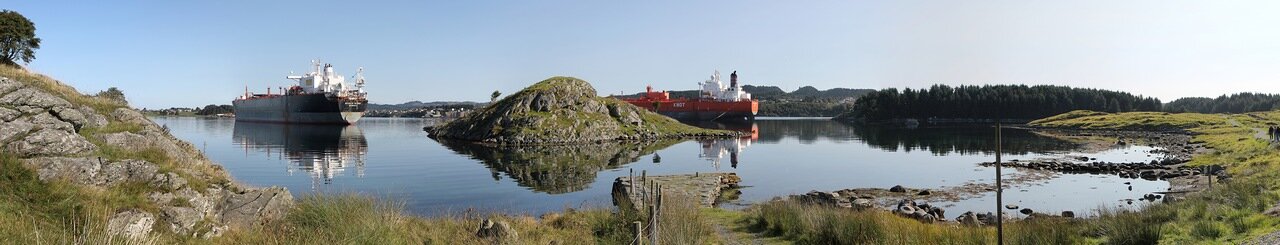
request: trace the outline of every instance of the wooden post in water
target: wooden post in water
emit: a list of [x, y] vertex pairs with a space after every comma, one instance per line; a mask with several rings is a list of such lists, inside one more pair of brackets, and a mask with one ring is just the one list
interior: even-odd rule
[[997, 244], [1002, 245], [1003, 243], [1003, 229], [1002, 222], [1003, 224], [1002, 185], [1002, 181], [1001, 170], [1002, 166], [1001, 159], [1002, 150], [1001, 137], [1001, 123], [997, 120], [996, 127], [996, 158], [995, 162], [996, 170], [996, 192], [997, 205], [996, 209], [997, 223]]

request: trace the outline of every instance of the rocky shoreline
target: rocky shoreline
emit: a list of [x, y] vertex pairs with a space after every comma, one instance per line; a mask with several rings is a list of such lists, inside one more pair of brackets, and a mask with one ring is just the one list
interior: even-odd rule
[[44, 182], [65, 182], [90, 195], [120, 195], [111, 191], [120, 186], [137, 186], [142, 205], [125, 206], [118, 210], [111, 210], [105, 228], [110, 234], [141, 241], [153, 235], [153, 230], [163, 229], [178, 235], [205, 238], [220, 236], [227, 229], [246, 228], [283, 217], [293, 207], [293, 198], [289, 191], [282, 187], [260, 188], [249, 187], [234, 182], [227, 173], [188, 143], [173, 137], [167, 130], [121, 102], [110, 102], [80, 94], [68, 86], [41, 75], [24, 72], [19, 78], [0, 77], [0, 144], [3, 154], [17, 158]]
[[[1215, 166], [1205, 167], [1186, 165], [1194, 155], [1212, 152], [1200, 142], [1195, 142], [1190, 133], [1177, 131], [1144, 132], [1140, 131], [1033, 129], [1039, 133], [1054, 137], [1061, 137], [1080, 144], [1086, 153], [1094, 153], [1124, 145], [1144, 145], [1158, 149], [1147, 153], [1164, 154], [1164, 158], [1147, 162], [1102, 162], [1094, 158], [1075, 156], [1004, 162], [1002, 166], [1022, 169], [1022, 174], [1006, 180], [1006, 189], [1011, 186], [1045, 180], [1060, 174], [1110, 174], [1124, 178], [1168, 181], [1171, 187], [1165, 192], [1147, 193], [1128, 200], [1165, 201], [1174, 201], [1185, 195], [1203, 190], [1214, 182], [1230, 180], [1223, 168]], [[873, 208], [881, 208], [902, 216], [928, 223], [939, 222], [978, 225], [994, 224], [996, 216], [990, 212], [983, 213], [965, 212], [953, 220], [946, 220], [946, 208], [929, 204], [935, 202], [952, 202], [977, 197], [983, 193], [995, 191], [994, 184], [972, 182], [961, 185], [936, 189], [921, 189], [896, 186], [889, 188], [857, 188], [832, 191], [814, 191], [801, 195], [792, 195], [785, 198], [805, 203], [858, 210]], [[1006, 204], [1005, 209], [1023, 214], [1027, 219], [1050, 218], [1076, 218], [1076, 214], [1071, 211], [1064, 211], [1058, 214], [1039, 213], [1032, 208]], [[994, 167], [994, 162], [977, 163], [984, 167]], [[1006, 219], [1013, 218], [1006, 214]]]

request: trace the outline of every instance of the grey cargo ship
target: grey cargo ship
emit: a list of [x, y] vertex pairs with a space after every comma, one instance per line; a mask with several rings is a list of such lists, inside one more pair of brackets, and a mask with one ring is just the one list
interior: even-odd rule
[[274, 95], [268, 87], [267, 94], [254, 94], [247, 92], [233, 101], [234, 108], [237, 121], [312, 124], [354, 124], [362, 117], [367, 107], [366, 93], [363, 89], [364, 81], [361, 67], [353, 78], [352, 85], [347, 84], [346, 78], [334, 72], [333, 65], [313, 62], [313, 71], [303, 75], [289, 75], [288, 79], [295, 80], [299, 83]]

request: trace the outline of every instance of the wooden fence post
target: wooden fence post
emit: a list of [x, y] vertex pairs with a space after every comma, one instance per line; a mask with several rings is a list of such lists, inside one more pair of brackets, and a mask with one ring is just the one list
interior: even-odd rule
[[643, 230], [642, 225], [640, 221], [634, 221], [633, 224], [634, 230], [636, 235], [635, 239], [630, 243], [633, 245], [642, 245], [643, 243]]

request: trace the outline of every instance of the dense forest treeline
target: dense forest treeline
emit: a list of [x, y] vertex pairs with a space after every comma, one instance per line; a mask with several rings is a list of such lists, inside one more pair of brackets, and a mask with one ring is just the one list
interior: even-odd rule
[[1280, 109], [1280, 95], [1274, 94], [1248, 93], [1247, 92], [1220, 96], [1216, 98], [1194, 97], [1184, 98], [1178, 99], [1164, 105], [1164, 111], [1172, 112], [1221, 113], [1239, 113], [1265, 111]]
[[874, 122], [898, 119], [911, 119], [926, 120], [931, 118], [942, 119], [1038, 119], [1074, 110], [1088, 110], [1108, 112], [1159, 111], [1163, 108], [1161, 102], [1156, 98], [1133, 95], [1129, 93], [1105, 90], [1046, 85], [1029, 86], [1025, 85], [1003, 85], [963, 86], [953, 87], [945, 85], [935, 85], [927, 89], [884, 89], [859, 97], [852, 110], [840, 115], [836, 119], [856, 121]]

